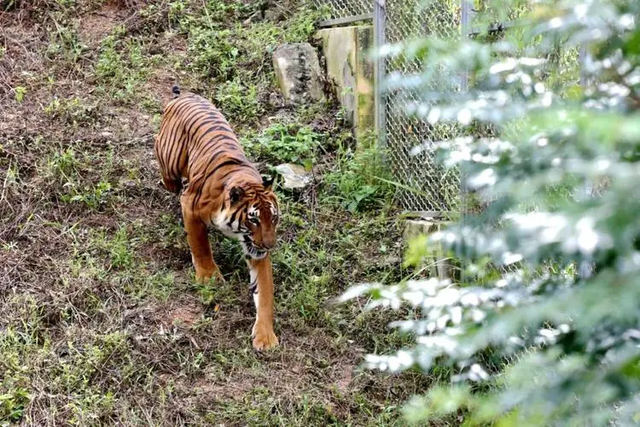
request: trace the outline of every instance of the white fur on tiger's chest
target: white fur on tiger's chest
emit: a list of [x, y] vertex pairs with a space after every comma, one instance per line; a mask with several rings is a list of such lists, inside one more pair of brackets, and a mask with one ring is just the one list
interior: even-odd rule
[[229, 224], [230, 216], [226, 215], [226, 211], [223, 211], [214, 216], [211, 221], [212, 225], [226, 236], [233, 239], [240, 240], [242, 237], [242, 233], [239, 232], [239, 220], [237, 217], [233, 222]]

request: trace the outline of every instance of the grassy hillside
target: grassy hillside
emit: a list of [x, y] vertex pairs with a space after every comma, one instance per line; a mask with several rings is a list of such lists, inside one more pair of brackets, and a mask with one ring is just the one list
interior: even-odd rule
[[[399, 229], [388, 190], [373, 177], [382, 173], [372, 152], [353, 156], [353, 142], [334, 103], [297, 109], [281, 108], [269, 54], [279, 42], [311, 40], [318, 14], [294, 2], [202, 1], [1, 0], [0, 23], [0, 373], [0, 422], [28, 424], [131, 425], [221, 424], [226, 425], [392, 425], [398, 421], [397, 405], [425, 384], [425, 378], [407, 373], [397, 378], [357, 369], [363, 353], [398, 348], [406, 339], [388, 331], [382, 313], [364, 313], [360, 304], [336, 306], [329, 303], [349, 285], [360, 281], [395, 280], [401, 276]], [[285, 160], [314, 166], [314, 184], [300, 193], [278, 190], [283, 210], [278, 247], [274, 254], [278, 349], [263, 354], [252, 351], [250, 335], [254, 312], [240, 246], [213, 234], [214, 255], [228, 282], [213, 287], [196, 285], [181, 221], [178, 198], [162, 189], [152, 148], [162, 108], [175, 82], [213, 100], [227, 115], [250, 155], [265, 170]]]

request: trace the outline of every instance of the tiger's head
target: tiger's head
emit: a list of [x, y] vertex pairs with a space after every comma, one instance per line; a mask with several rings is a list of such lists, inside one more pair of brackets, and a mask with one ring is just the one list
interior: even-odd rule
[[272, 182], [265, 180], [262, 185], [256, 184], [237, 185], [230, 188], [227, 195], [231, 208], [231, 213], [228, 224], [233, 228], [245, 254], [255, 259], [260, 259], [265, 257], [268, 251], [276, 245], [276, 230], [279, 220], [279, 210], [276, 196], [272, 189]]

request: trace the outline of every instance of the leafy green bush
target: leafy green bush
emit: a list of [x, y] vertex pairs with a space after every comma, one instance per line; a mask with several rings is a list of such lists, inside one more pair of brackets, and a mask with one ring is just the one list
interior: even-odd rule
[[226, 79], [230, 78], [236, 67], [236, 62], [239, 54], [239, 50], [236, 44], [232, 42], [232, 34], [230, 30], [202, 28], [195, 28], [191, 29], [189, 39], [189, 52], [193, 59], [193, 68], [206, 76], [214, 78]]
[[245, 83], [241, 82], [240, 79], [234, 79], [221, 84], [215, 89], [215, 100], [217, 105], [225, 115], [228, 120], [232, 122], [245, 124], [250, 123], [254, 123], [262, 110], [258, 99], [257, 88], [249, 82]]
[[346, 149], [340, 150], [338, 156], [337, 169], [325, 175], [324, 182], [329, 186], [329, 190], [344, 208], [352, 212], [360, 211], [374, 207], [378, 207], [388, 200], [392, 194], [392, 187], [388, 170], [384, 166], [381, 151], [375, 147], [357, 149], [356, 151]]
[[[640, 177], [640, 31], [637, 27], [640, 5], [637, 1], [566, 1], [535, 4], [523, 17], [518, 36], [529, 42], [524, 50], [511, 40], [509, 31], [497, 44], [479, 40], [423, 40], [387, 49], [392, 54], [401, 52], [426, 64], [441, 64], [444, 72], [401, 77], [388, 83], [393, 91], [407, 84], [414, 88], [451, 87], [451, 77], [466, 73], [473, 84], [469, 91], [437, 93], [423, 89], [423, 98], [410, 106], [409, 111], [434, 123], [455, 122], [464, 127], [475, 121], [491, 125], [495, 136], [457, 138], [440, 144], [440, 156], [447, 166], [461, 168], [466, 186], [484, 205], [482, 212], [467, 215], [442, 231], [412, 243], [407, 264], [420, 265], [441, 245], [465, 265], [462, 284], [417, 277], [394, 286], [362, 285], [344, 295], [345, 300], [363, 294], [371, 295], [370, 307], [415, 307], [419, 315], [393, 325], [416, 336], [416, 345], [389, 356], [369, 355], [368, 366], [394, 372], [416, 367], [428, 373], [434, 366], [454, 368], [453, 384], [433, 388], [415, 399], [406, 407], [408, 420], [416, 422], [463, 415], [466, 425], [632, 425], [640, 419], [640, 189], [637, 183]], [[588, 89], [576, 91], [579, 75], [558, 69], [563, 63], [549, 58], [558, 50], [575, 50], [583, 46], [594, 56], [585, 65]], [[521, 2], [488, 2], [497, 9], [507, 10]], [[431, 148], [426, 146], [416, 147], [414, 152]]]
[[309, 166], [314, 160], [323, 140], [325, 135], [314, 132], [309, 126], [300, 126], [296, 124], [286, 124], [276, 123], [263, 130], [261, 135], [255, 138], [245, 138], [243, 141], [243, 146], [254, 158], [268, 162], [272, 164], [285, 163], [299, 163]]

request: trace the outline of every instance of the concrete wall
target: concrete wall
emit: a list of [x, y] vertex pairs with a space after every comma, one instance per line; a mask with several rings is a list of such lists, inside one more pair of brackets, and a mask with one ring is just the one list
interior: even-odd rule
[[[450, 279], [455, 277], [450, 258], [443, 252], [442, 247], [432, 248], [432, 255], [425, 260], [425, 266], [428, 266], [429, 277], [436, 277], [441, 280]], [[447, 222], [435, 219], [431, 220], [420, 219], [422, 220], [406, 220], [403, 236], [403, 240], [407, 243], [418, 236], [431, 234], [442, 230], [447, 224]]]
[[373, 47], [373, 26], [353, 26], [346, 27], [323, 29], [318, 32], [317, 36], [322, 42], [323, 53], [326, 61], [327, 75], [334, 86], [336, 94], [347, 116], [348, 121], [352, 124], [356, 138], [359, 144], [365, 141], [363, 137], [375, 128], [374, 81], [374, 68], [368, 57], [369, 50]]

